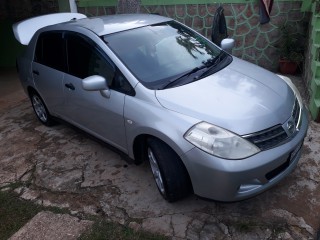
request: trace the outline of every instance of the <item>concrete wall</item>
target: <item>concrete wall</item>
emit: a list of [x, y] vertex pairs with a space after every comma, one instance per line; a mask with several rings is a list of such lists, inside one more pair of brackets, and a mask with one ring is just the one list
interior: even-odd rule
[[[273, 71], [277, 71], [279, 53], [276, 48], [276, 44], [280, 37], [281, 33], [278, 28], [284, 23], [293, 26], [296, 32], [299, 32], [303, 38], [307, 36], [308, 23], [310, 18], [310, 14], [301, 12], [301, 8], [302, 0], [275, 0], [271, 15], [271, 21], [263, 26], [259, 22], [259, 8], [258, 1], [254, 0], [216, 0], [214, 4], [210, 3], [212, 1], [166, 1], [147, 0], [149, 1], [141, 1], [140, 12], [147, 13], [157, 13], [162, 15], [171, 17], [190, 26], [209, 38], [211, 37], [212, 22], [216, 9], [221, 4], [224, 8], [229, 32], [229, 36], [236, 40], [236, 45], [232, 53], [236, 56], [254, 63]], [[6, 0], [0, 2], [0, 37], [0, 51], [6, 54], [0, 54], [0, 66], [7, 65], [14, 65], [13, 59], [21, 51], [21, 47], [17, 45], [12, 35], [11, 27], [12, 23], [34, 16], [55, 12], [59, 12], [59, 4], [64, 0]], [[108, 15], [117, 13], [117, 1], [113, 0], [98, 1], [96, 0], [78, 0], [79, 11], [90, 16], [104, 15]], [[193, 2], [199, 2], [199, 4], [190, 4]], [[188, 4], [181, 4], [181, 2], [188, 2]], [[11, 56], [9, 53], [13, 53], [14, 57]]]
[[[229, 36], [236, 40], [236, 45], [233, 51], [234, 55], [273, 71], [277, 71], [279, 54], [276, 47], [278, 41], [281, 35], [279, 27], [284, 24], [290, 24], [295, 32], [301, 33], [301, 39], [305, 39], [307, 34], [308, 24], [310, 18], [310, 14], [301, 11], [302, 0], [287, 1], [283, 0], [275, 0], [273, 8], [271, 12], [271, 21], [263, 26], [259, 22], [259, 5], [258, 1], [225, 0], [215, 1], [220, 3], [207, 3], [208, 1], [194, 1], [200, 4], [183, 4], [173, 3], [179, 1], [171, 1], [169, 5], [168, 1], [150, 1], [141, 1], [140, 12], [145, 13], [156, 13], [173, 18], [188, 25], [209, 38], [211, 38], [212, 21], [216, 10], [221, 4], [224, 8], [229, 32]], [[108, 14], [115, 14], [118, 8], [109, 1], [104, 2], [91, 0], [80, 0], [78, 3], [80, 12], [93, 16]], [[158, 3], [163, 2], [163, 4]]]

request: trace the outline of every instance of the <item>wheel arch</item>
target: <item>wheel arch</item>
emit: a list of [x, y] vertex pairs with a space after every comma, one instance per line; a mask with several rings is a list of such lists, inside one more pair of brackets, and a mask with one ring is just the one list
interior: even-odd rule
[[[56, 124], [56, 120], [54, 118], [51, 114], [47, 107], [45, 102], [41, 96], [36, 89], [30, 86], [27, 87], [27, 92], [33, 108], [35, 113], [37, 117], [40, 121], [43, 124], [50, 127]], [[33, 96], [38, 96], [40, 99], [41, 103], [43, 106], [45, 110], [46, 119], [45, 120], [40, 117], [37, 112], [34, 105], [33, 100]]]
[[150, 138], [154, 138], [163, 142], [164, 143], [176, 153], [184, 168], [188, 175], [192, 190], [193, 192], [192, 180], [186, 164], [184, 163], [183, 158], [181, 158], [182, 154], [184, 154], [180, 147], [175, 143], [175, 141], [170, 138], [162, 133], [160, 133], [160, 135], [149, 134], [143, 133], [135, 137], [132, 146], [132, 153], [134, 161], [136, 164], [140, 164], [145, 161], [147, 160], [147, 139]]
[[39, 95], [41, 99], [45, 105], [47, 111], [51, 114], [47, 106], [47, 104], [45, 100], [35, 88], [31, 86], [28, 86], [27, 89], [28, 95], [31, 101], [31, 94], [34, 93], [38, 95], [38, 97]]
[[134, 159], [136, 163], [140, 163], [144, 161], [146, 156], [143, 155], [143, 152], [145, 152], [148, 138], [155, 138], [163, 142], [167, 145], [181, 158], [185, 151], [181, 149], [179, 145], [172, 139], [163, 133], [159, 131], [155, 131], [154, 128], [152, 131], [148, 132], [141, 133], [135, 136], [135, 137], [132, 142], [133, 143], [128, 145], [132, 146], [129, 150], [129, 156], [133, 158]]
[[[146, 153], [149, 159], [153, 174], [157, 184], [158, 189], [163, 197], [169, 202], [173, 202], [185, 197], [193, 191], [193, 187], [190, 175], [188, 170], [181, 158], [167, 143], [156, 137], [150, 136], [147, 138]], [[155, 177], [154, 168], [152, 166], [154, 162], [156, 162], [155, 167], [160, 171], [161, 179], [161, 186], [165, 189], [163, 193], [162, 188], [158, 185], [158, 181], [156, 180], [158, 175], [157, 173]]]
[[41, 97], [37, 91], [34, 87], [28, 86], [27, 88], [28, 96], [31, 97], [31, 93], [36, 93]]

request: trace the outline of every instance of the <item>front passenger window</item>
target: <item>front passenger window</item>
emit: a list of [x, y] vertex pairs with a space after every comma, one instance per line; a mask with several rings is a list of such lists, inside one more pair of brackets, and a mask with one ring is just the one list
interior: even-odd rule
[[92, 44], [83, 38], [76, 35], [72, 35], [68, 37], [67, 43], [68, 63], [69, 73], [79, 78], [83, 79], [89, 76], [95, 75], [99, 75], [104, 77], [108, 82], [108, 86], [110, 87], [114, 78], [115, 71], [113, 66], [106, 60], [98, 50], [92, 42]]
[[68, 70], [69, 74], [77, 77], [83, 79], [89, 76], [95, 75], [99, 75], [103, 77], [107, 80], [109, 88], [129, 95], [134, 95], [134, 90], [126, 79], [119, 70], [119, 69], [114, 66], [111, 61], [106, 55], [102, 54], [102, 50], [101, 50], [94, 44], [92, 40], [88, 39], [84, 36], [82, 36], [75, 34], [69, 34], [67, 38], [67, 46], [68, 66]]

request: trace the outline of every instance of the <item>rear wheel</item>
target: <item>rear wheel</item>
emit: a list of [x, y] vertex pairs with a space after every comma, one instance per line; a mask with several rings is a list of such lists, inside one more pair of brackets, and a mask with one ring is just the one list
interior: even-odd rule
[[164, 198], [169, 202], [173, 202], [185, 197], [191, 192], [191, 184], [189, 176], [185, 167], [178, 155], [166, 144], [160, 140], [153, 138], [147, 140], [148, 145], [147, 150], [147, 154], [148, 158], [155, 181], [159, 191]]
[[48, 112], [47, 108], [44, 103], [40, 96], [37, 93], [33, 92], [30, 95], [31, 102], [35, 113], [37, 117], [41, 122], [42, 123], [47, 126], [51, 126], [55, 124], [55, 122], [49, 112]]

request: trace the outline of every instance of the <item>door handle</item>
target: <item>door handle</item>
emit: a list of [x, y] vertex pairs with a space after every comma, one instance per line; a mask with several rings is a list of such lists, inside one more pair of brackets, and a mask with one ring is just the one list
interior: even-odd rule
[[71, 90], [75, 90], [75, 88], [73, 84], [71, 83], [66, 83], [65, 86], [66, 87]]
[[39, 71], [35, 70], [33, 70], [33, 74], [38, 75], [39, 75]]

